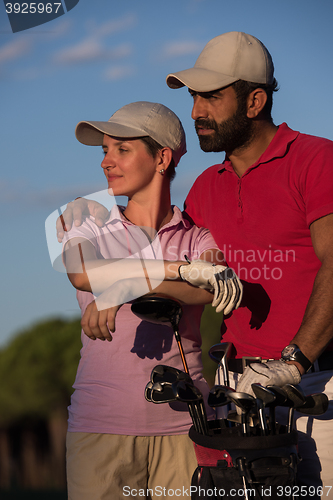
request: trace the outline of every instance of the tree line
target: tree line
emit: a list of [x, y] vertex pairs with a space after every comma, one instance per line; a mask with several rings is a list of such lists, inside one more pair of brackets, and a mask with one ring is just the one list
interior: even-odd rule
[[0, 490], [16, 486], [33, 489], [48, 488], [65, 488], [65, 471], [64, 460], [67, 423], [67, 410], [78, 363], [81, 344], [79, 319], [68, 321], [60, 319], [51, 319], [35, 325], [15, 336], [7, 346], [0, 350], [0, 378], [1, 382], [0, 397]]

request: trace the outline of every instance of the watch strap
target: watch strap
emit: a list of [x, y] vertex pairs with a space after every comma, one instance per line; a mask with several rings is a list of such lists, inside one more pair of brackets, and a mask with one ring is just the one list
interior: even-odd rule
[[305, 356], [296, 344], [291, 344], [291, 345], [286, 347], [290, 347], [292, 346], [294, 348], [294, 352], [291, 355], [287, 356], [283, 356], [283, 350], [281, 359], [284, 361], [295, 361], [297, 362], [304, 368], [305, 372], [308, 372], [312, 365], [311, 361]]

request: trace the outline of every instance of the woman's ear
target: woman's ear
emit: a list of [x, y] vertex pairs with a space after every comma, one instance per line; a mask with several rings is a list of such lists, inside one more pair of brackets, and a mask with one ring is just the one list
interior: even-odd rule
[[158, 151], [157, 155], [158, 159], [157, 167], [156, 169], [158, 173], [162, 170], [166, 171], [170, 164], [172, 159], [172, 151], [170, 148], [166, 147]]
[[260, 88], [258, 88], [249, 94], [247, 104], [247, 114], [248, 118], [254, 118], [258, 116], [259, 114], [263, 109], [267, 101], [267, 95], [264, 89]]

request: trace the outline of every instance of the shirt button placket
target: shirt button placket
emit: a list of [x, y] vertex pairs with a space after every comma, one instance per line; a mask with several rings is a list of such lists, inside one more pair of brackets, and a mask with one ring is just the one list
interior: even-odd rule
[[242, 224], [244, 220], [243, 213], [243, 205], [241, 196], [242, 180], [243, 179], [238, 179], [238, 195], [237, 218], [237, 222], [238, 224]]

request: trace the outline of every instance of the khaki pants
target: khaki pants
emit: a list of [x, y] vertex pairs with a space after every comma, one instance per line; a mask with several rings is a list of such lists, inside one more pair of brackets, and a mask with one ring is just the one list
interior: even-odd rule
[[68, 500], [123, 500], [127, 498], [168, 499], [190, 498], [190, 488], [191, 478], [197, 465], [193, 444], [187, 435], [161, 436], [149, 436], [145, 437], [103, 434], [67, 432], [67, 466]]

